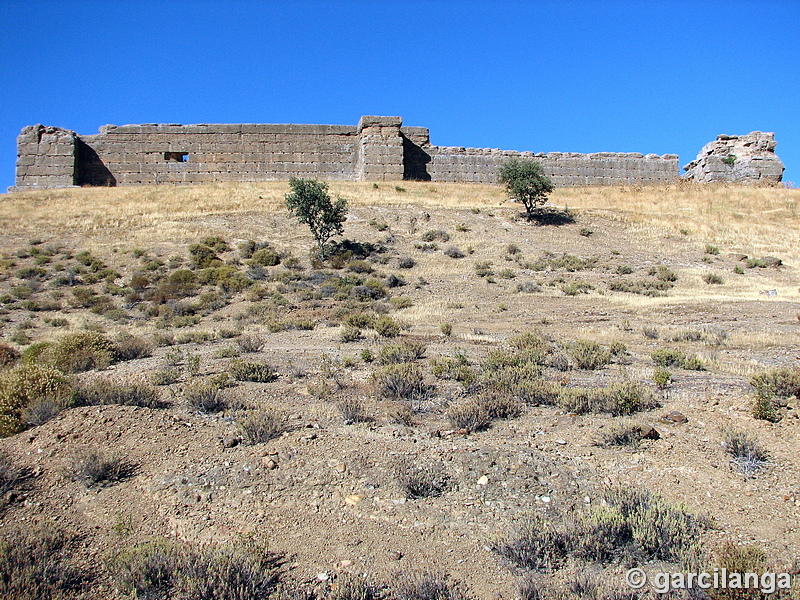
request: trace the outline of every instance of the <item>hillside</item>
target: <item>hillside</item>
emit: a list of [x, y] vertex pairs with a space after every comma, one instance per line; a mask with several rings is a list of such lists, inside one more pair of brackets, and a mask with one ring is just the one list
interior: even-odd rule
[[[800, 190], [727, 186], [559, 189], [551, 196], [555, 224], [528, 223], [497, 186], [405, 182], [330, 184], [331, 194], [347, 197], [351, 208], [338, 254], [323, 263], [309, 255], [314, 239], [282, 207], [287, 184], [278, 183], [53, 190], [0, 196], [0, 362], [0, 427], [14, 433], [0, 442], [0, 527], [10, 541], [21, 524], [35, 538], [45, 523], [66, 535], [63, 570], [78, 569], [65, 597], [122, 598], [131, 578], [144, 582], [141, 556], [238, 548], [267, 547], [277, 564], [246, 566], [278, 573], [286, 595], [356, 597], [368, 580], [395, 598], [421, 598], [420, 573], [473, 599], [517, 598], [521, 581], [532, 579], [544, 598], [559, 598], [554, 588], [590, 571], [603, 589], [621, 586], [628, 566], [674, 570], [683, 559], [712, 569], [751, 545], [750, 560], [761, 569], [788, 570], [800, 556], [799, 412], [800, 286]], [[635, 526], [621, 498], [636, 498], [644, 525]], [[169, 586], [142, 586], [139, 597], [170, 597]], [[746, 450], [732, 463], [736, 442]], [[244, 572], [233, 549], [226, 556]], [[29, 379], [48, 378], [40, 390]], [[104, 456], [112, 465], [92, 470]]]

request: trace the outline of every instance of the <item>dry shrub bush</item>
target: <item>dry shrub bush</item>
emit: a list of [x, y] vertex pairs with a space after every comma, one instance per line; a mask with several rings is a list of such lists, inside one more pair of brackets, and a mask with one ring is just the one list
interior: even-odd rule
[[50, 403], [59, 410], [71, 404], [74, 392], [70, 383], [61, 371], [51, 367], [31, 364], [17, 366], [0, 374], [0, 437], [5, 437], [21, 431], [25, 425], [24, 416], [26, 412], [34, 409], [37, 405]]
[[150, 384], [136, 381], [116, 381], [109, 379], [99, 379], [90, 382], [79, 384], [76, 389], [75, 400], [76, 405], [85, 405], [89, 406], [114, 404], [152, 408], [164, 408], [165, 404], [161, 401], [159, 391]]
[[371, 581], [363, 576], [358, 576], [345, 573], [337, 578], [334, 586], [328, 596], [326, 600], [383, 600], [385, 597], [384, 591], [381, 586]]
[[732, 465], [747, 478], [753, 478], [770, 464], [770, 455], [761, 445], [756, 438], [744, 431], [732, 429], [728, 429], [723, 434], [723, 447], [731, 457], [730, 461]]
[[581, 414], [606, 412], [616, 416], [628, 415], [645, 410], [649, 410], [659, 405], [649, 390], [639, 383], [628, 381], [615, 383], [605, 388], [588, 389], [579, 387], [573, 388], [562, 388], [557, 401], [559, 406], [566, 411]]
[[423, 358], [427, 347], [421, 343], [404, 340], [396, 344], [389, 344], [381, 347], [377, 357], [378, 362], [382, 365], [395, 364], [414, 361]]
[[0, 342], [0, 368], [14, 366], [20, 357], [19, 351], [7, 344]]
[[253, 410], [248, 412], [238, 423], [243, 435], [245, 442], [250, 445], [264, 443], [283, 434], [287, 429], [285, 416], [274, 408], [265, 408], [267, 409]]
[[265, 344], [265, 340], [263, 336], [256, 334], [244, 334], [236, 338], [236, 342], [243, 353], [255, 353], [261, 351]]
[[671, 505], [647, 490], [630, 488], [618, 488], [605, 495], [606, 506], [594, 508], [577, 515], [558, 514], [549, 519], [538, 513], [531, 513], [519, 521], [513, 531], [492, 543], [492, 549], [515, 566], [530, 570], [551, 571], [560, 568], [572, 557], [591, 563], [633, 565], [655, 560], [696, 566], [702, 554], [702, 534], [709, 526], [708, 520], [687, 512], [681, 507]]
[[18, 482], [31, 476], [30, 469], [17, 467], [9, 454], [5, 450], [0, 450], [0, 493], [4, 493], [13, 488]]
[[124, 551], [109, 563], [109, 569], [118, 591], [136, 598], [156, 599], [189, 598], [196, 600], [262, 600], [271, 596], [277, 588], [282, 560], [280, 556], [268, 552], [263, 546], [250, 542], [242, 542], [228, 546], [198, 546], [164, 540], [157, 540], [144, 543]]
[[191, 408], [201, 413], [214, 413], [219, 412], [227, 408], [227, 402], [223, 396], [220, 387], [209, 381], [200, 381], [187, 386], [184, 392], [184, 396]]
[[12, 600], [34, 600], [63, 599], [81, 597], [81, 592], [86, 590], [91, 574], [81, 571], [69, 562], [75, 540], [64, 532], [49, 526], [35, 526], [27, 525], [23, 527], [14, 526], [5, 530], [0, 538], [0, 597]]
[[[760, 582], [762, 574], [769, 569], [765, 552], [761, 547], [753, 545], [739, 545], [735, 542], [727, 540], [714, 552], [714, 568], [726, 569], [729, 579], [731, 574], [738, 573], [744, 582], [746, 573], [757, 573]], [[709, 590], [708, 595], [709, 600], [744, 600], [748, 599], [759, 600], [764, 597], [759, 590], [749, 589], [721, 589]]]
[[72, 464], [72, 474], [74, 479], [89, 487], [100, 484], [117, 482], [133, 475], [136, 470], [136, 465], [119, 456], [96, 450], [87, 450], [76, 455]]
[[432, 397], [434, 390], [433, 386], [426, 383], [422, 369], [416, 363], [398, 363], [384, 366], [376, 370], [372, 375], [372, 379], [377, 395], [396, 400], [405, 400], [414, 403], [422, 402]]
[[570, 346], [569, 351], [577, 368], [582, 369], [594, 370], [602, 368], [608, 364], [611, 360], [611, 352], [606, 348], [596, 342], [585, 340], [579, 340]]
[[118, 360], [125, 361], [148, 357], [152, 355], [153, 347], [152, 343], [142, 338], [125, 333], [123, 333], [116, 338], [116, 356]]
[[451, 478], [442, 462], [421, 463], [410, 458], [406, 458], [398, 463], [396, 470], [396, 478], [399, 486], [407, 498], [412, 499], [440, 496], [451, 487]]
[[244, 361], [239, 360], [229, 363], [228, 371], [235, 381], [242, 381], [266, 383], [276, 380], [278, 376], [274, 368], [265, 362], [257, 361]]
[[451, 580], [448, 574], [441, 572], [424, 570], [405, 572], [394, 578], [391, 597], [395, 600], [466, 600], [468, 596], [463, 585], [459, 582]]
[[606, 447], [626, 447], [630, 449], [637, 449], [643, 438], [642, 426], [631, 422], [623, 421], [613, 423], [605, 430], [600, 433], [595, 445]]
[[364, 402], [359, 398], [352, 396], [347, 396], [336, 403], [337, 408], [339, 409], [346, 424], [362, 422], [368, 422], [372, 420], [367, 413]]
[[464, 430], [470, 433], [485, 429], [491, 424], [492, 419], [486, 407], [477, 398], [472, 398], [461, 403], [452, 405], [448, 409], [446, 415], [451, 424], [455, 429]]

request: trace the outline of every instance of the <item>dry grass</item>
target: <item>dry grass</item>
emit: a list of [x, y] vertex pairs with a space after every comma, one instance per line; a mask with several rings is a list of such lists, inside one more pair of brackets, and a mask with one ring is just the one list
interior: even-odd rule
[[[283, 196], [289, 190], [286, 182], [210, 184], [200, 186], [150, 186], [66, 189], [20, 192], [3, 196], [0, 224], [5, 230], [46, 237], [66, 230], [92, 239], [108, 232], [133, 234], [133, 241], [154, 240], [189, 241], [208, 231], [215, 215], [283, 213]], [[553, 204], [574, 209], [596, 211], [629, 223], [642, 232], [661, 238], [665, 232], [681, 236], [680, 229], [687, 229], [692, 239], [724, 246], [726, 250], [760, 253], [796, 254], [800, 247], [800, 190], [726, 185], [695, 185], [682, 183], [673, 185], [618, 187], [559, 188], [550, 196]], [[402, 181], [403, 192], [396, 191], [394, 182], [381, 183], [376, 190], [370, 182], [331, 182], [331, 194], [345, 196], [352, 205], [400, 206], [414, 204], [422, 207], [490, 209], [504, 204], [505, 198], [501, 186]], [[242, 231], [242, 236], [256, 234], [258, 227], [254, 221], [253, 231]]]

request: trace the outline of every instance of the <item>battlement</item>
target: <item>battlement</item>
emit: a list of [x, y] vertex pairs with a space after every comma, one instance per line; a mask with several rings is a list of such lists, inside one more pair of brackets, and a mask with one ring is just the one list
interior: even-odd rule
[[70, 186], [108, 186], [145, 184], [283, 180], [292, 177], [361, 181], [420, 180], [450, 182], [496, 183], [501, 163], [511, 157], [538, 159], [556, 186], [647, 184], [669, 181], [679, 178], [678, 155], [600, 152], [591, 154], [553, 152], [539, 153], [431, 145], [427, 127], [405, 127], [400, 116], [362, 116], [357, 126], [285, 124], [171, 124], [103, 125], [95, 135], [81, 135], [66, 129], [37, 125], [24, 128], [19, 136], [15, 190], [56, 188]]

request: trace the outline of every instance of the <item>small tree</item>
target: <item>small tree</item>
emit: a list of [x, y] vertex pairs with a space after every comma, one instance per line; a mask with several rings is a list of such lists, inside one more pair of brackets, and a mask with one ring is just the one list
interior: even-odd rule
[[553, 191], [554, 187], [551, 181], [544, 172], [539, 162], [514, 158], [504, 162], [500, 169], [499, 178], [500, 182], [504, 184], [509, 195], [512, 199], [523, 204], [526, 209], [529, 218], [533, 218], [533, 212], [536, 207], [544, 204], [547, 199], [547, 195]]
[[320, 254], [324, 259], [325, 251], [324, 245], [333, 235], [340, 235], [344, 232], [342, 223], [346, 220], [347, 202], [345, 198], [339, 198], [333, 203], [327, 192], [328, 187], [326, 183], [311, 179], [305, 179], [291, 178], [289, 182], [292, 191], [285, 196], [286, 207], [291, 215], [297, 217], [299, 223], [304, 223], [308, 225], [319, 247]]

